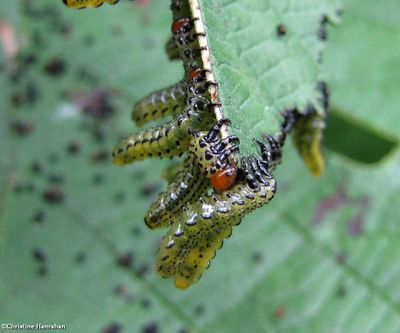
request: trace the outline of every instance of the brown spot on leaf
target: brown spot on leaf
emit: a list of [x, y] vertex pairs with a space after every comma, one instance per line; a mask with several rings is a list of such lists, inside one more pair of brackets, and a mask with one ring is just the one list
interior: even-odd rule
[[51, 187], [43, 191], [42, 196], [45, 201], [52, 204], [60, 203], [64, 200], [65, 196], [64, 194], [59, 188], [55, 187]]
[[95, 152], [91, 155], [91, 160], [95, 162], [102, 162], [107, 161], [110, 157], [110, 152], [106, 150], [99, 150]]
[[286, 313], [286, 309], [285, 307], [281, 305], [281, 306], [276, 307], [274, 311], [274, 316], [276, 319], [280, 319], [284, 317]]

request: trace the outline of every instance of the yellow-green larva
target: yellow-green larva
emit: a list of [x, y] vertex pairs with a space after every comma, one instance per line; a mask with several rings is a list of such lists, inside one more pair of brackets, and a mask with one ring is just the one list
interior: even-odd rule
[[236, 136], [230, 136], [221, 140], [218, 135], [223, 124], [227, 124], [227, 119], [221, 119], [217, 124], [212, 127], [209, 132], [203, 132], [191, 131], [192, 138], [188, 150], [188, 154], [183, 167], [169, 183], [165, 191], [161, 193], [158, 197], [152, 204], [145, 218], [146, 224], [151, 228], [158, 228], [171, 224], [184, 205], [198, 199], [209, 186], [209, 177], [220, 169], [225, 167], [228, 163], [232, 164], [236, 162], [229, 160], [233, 153], [238, 151], [238, 140]]
[[321, 144], [322, 142], [323, 131], [325, 127], [325, 117], [318, 114], [315, 110], [311, 110], [310, 113], [303, 115], [299, 114], [294, 130], [294, 143], [300, 155], [313, 176], [320, 176], [324, 170], [324, 161]]
[[114, 149], [113, 156], [113, 162], [117, 165], [123, 165], [147, 158], [154, 157], [160, 157], [158, 158], [179, 156], [187, 150], [190, 142], [189, 128], [193, 127], [205, 129], [213, 120], [206, 116], [201, 116], [196, 112], [190, 109], [186, 109], [184, 114], [180, 114], [173, 120], [164, 125], [159, 126], [141, 131], [124, 140]]
[[80, 9], [94, 7], [98, 7], [105, 3], [111, 4], [113, 5], [119, 2], [119, 0], [63, 0], [63, 3], [67, 6], [73, 8]]
[[186, 106], [186, 86], [184, 82], [178, 82], [178, 83], [164, 89], [152, 93], [145, 97], [135, 104], [131, 115], [137, 126], [141, 126], [150, 121], [158, 119], [165, 116], [175, 116], [185, 110]]
[[[211, 259], [215, 256], [216, 251], [223, 245], [223, 240], [231, 235], [232, 227], [240, 223], [244, 215], [269, 202], [273, 197], [276, 190], [276, 183], [274, 179], [263, 167], [260, 171], [257, 165], [260, 161], [253, 157], [241, 163], [246, 165], [243, 178], [230, 190], [210, 196], [202, 196], [196, 201], [186, 206], [181, 214], [176, 218], [167, 234], [163, 238], [157, 259], [157, 269], [162, 277], [174, 277], [176, 286], [183, 289], [188, 287], [197, 281], [208, 267]], [[254, 182], [254, 174], [257, 174], [257, 182]], [[253, 169], [256, 165], [257, 170]]]

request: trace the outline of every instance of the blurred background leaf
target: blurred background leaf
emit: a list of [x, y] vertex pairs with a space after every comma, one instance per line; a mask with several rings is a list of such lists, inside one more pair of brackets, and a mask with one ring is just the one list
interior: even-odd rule
[[[176, 290], [171, 280], [163, 280], [153, 272], [153, 261], [162, 232], [145, 229], [143, 217], [147, 207], [164, 185], [158, 176], [166, 161], [147, 161], [120, 169], [112, 165], [109, 153], [118, 139], [134, 130], [129, 114], [132, 104], [146, 94], [180, 80], [182, 72], [180, 63], [170, 63], [161, 51], [168, 36], [171, 18], [167, 1], [127, 2], [88, 11], [70, 11], [57, 1], [2, 1], [0, 5], [1, 39], [4, 55], [1, 61], [0, 164], [0, 247], [1, 255], [0, 322], [65, 324], [70, 332], [395, 332], [400, 330], [399, 236], [400, 206], [400, 154], [398, 150], [399, 116], [397, 108], [399, 86], [398, 27], [400, 13], [396, 0], [388, 0], [380, 6], [371, 0], [346, 0], [347, 9], [341, 27], [329, 30], [327, 67], [330, 72], [335, 112], [328, 128], [327, 173], [317, 180], [310, 176], [289, 143], [284, 147], [284, 161], [275, 174], [279, 184], [279, 192], [272, 203], [247, 217], [222, 249], [203, 278], [187, 291]], [[15, 40], [19, 52], [15, 59], [9, 42]], [[363, 135], [353, 137], [356, 130]]]

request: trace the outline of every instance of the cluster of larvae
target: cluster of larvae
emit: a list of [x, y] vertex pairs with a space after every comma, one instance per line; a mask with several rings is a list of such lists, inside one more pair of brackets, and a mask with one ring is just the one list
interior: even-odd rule
[[[145, 218], [145, 223], [151, 228], [170, 227], [161, 243], [156, 264], [158, 273], [164, 277], [174, 277], [177, 288], [186, 288], [196, 282], [206, 269], [225, 239], [231, 235], [233, 226], [238, 225], [246, 214], [266, 204], [273, 198], [276, 191], [276, 182], [271, 173], [281, 159], [281, 149], [290, 130], [294, 128], [294, 142], [313, 174], [318, 175], [322, 172], [323, 162], [320, 147], [324, 119], [311, 107], [308, 112], [301, 114], [295, 110], [285, 111], [280, 134], [275, 136], [269, 135], [254, 140], [260, 151], [259, 156], [241, 156], [239, 150], [239, 138], [234, 135], [226, 135], [230, 121], [222, 116], [223, 107], [218, 100], [218, 83], [210, 79], [212, 72], [211, 65], [204, 62], [203, 52], [207, 50], [207, 42], [205, 32], [196, 30], [196, 22], [201, 18], [193, 17], [188, 0], [171, 0], [171, 8], [173, 15], [172, 36], [165, 46], [170, 59], [181, 59], [184, 66], [184, 78], [175, 85], [148, 95], [134, 105], [131, 117], [138, 127], [155, 120], [168, 116], [173, 119], [164, 124], [137, 132], [117, 145], [113, 153], [113, 162], [120, 166], [147, 158], [170, 158], [184, 154], [185, 158], [177, 172], [171, 174], [168, 186], [152, 204]], [[113, 3], [117, 1], [63, 0], [67, 5], [80, 8], [97, 6], [104, 2]], [[326, 85], [320, 84], [321, 103], [327, 104]]]

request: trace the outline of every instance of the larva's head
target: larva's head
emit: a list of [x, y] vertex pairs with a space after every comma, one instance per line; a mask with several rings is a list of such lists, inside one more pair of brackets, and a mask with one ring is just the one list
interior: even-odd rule
[[187, 72], [187, 81], [190, 82], [195, 83], [204, 82], [206, 79], [206, 70], [199, 68], [193, 68]]
[[171, 30], [174, 35], [182, 33], [186, 33], [191, 31], [192, 28], [193, 30], [193, 21], [191, 18], [185, 17], [184, 18], [180, 18], [174, 21], [173, 22], [171, 26]]
[[231, 164], [229, 164], [222, 168], [220, 169], [213, 174], [212, 174], [210, 179], [211, 185], [213, 189], [219, 192], [220, 192], [228, 190], [234, 186], [236, 182], [237, 178], [237, 167]]

